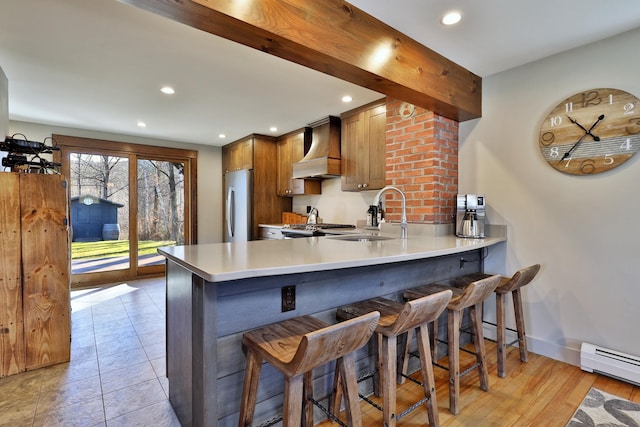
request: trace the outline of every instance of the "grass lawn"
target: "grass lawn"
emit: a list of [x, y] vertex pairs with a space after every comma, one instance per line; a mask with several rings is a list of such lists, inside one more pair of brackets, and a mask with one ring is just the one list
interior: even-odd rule
[[[129, 240], [112, 240], [110, 241], [84, 242], [72, 242], [72, 259], [76, 260], [79, 259], [103, 257], [115, 257], [128, 255], [129, 251]], [[171, 246], [177, 243], [174, 241], [138, 241], [138, 256], [153, 254], [157, 253], [156, 248], [163, 246]]]

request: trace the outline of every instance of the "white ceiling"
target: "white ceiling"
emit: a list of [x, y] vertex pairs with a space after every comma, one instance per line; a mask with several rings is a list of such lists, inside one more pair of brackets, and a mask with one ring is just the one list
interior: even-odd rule
[[[1, 0], [0, 5], [0, 65], [9, 79], [9, 117], [14, 120], [211, 145], [222, 145], [252, 133], [283, 134], [330, 114], [335, 115], [384, 96], [379, 94], [112, 0]], [[503, 0], [404, 0], [386, 1], [352, 0], [351, 3], [482, 77], [632, 29], [640, 27], [640, 2], [636, 0], [545, 0], [525, 1]], [[453, 28], [445, 28], [439, 22], [441, 14], [455, 7], [463, 13], [463, 21]], [[163, 84], [175, 87], [176, 95], [166, 96], [158, 91]], [[345, 94], [350, 94], [355, 100], [347, 106], [339, 100]], [[136, 127], [139, 119], [147, 123], [147, 128]], [[279, 131], [269, 132], [270, 126], [277, 126]], [[227, 139], [218, 139], [220, 133], [226, 133]]]

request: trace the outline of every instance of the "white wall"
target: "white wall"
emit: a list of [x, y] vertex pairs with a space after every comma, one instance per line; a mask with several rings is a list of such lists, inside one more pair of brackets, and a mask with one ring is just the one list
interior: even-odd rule
[[527, 332], [532, 341], [531, 351], [578, 365], [580, 343], [585, 341], [640, 356], [640, 341], [637, 330], [640, 323], [640, 284], [639, 253], [640, 229], [637, 225], [640, 211], [640, 154], [618, 168], [595, 176], [571, 176], [555, 171], [542, 158], [537, 141], [539, 126], [551, 108], [574, 93], [591, 88], [619, 88], [640, 97], [640, 58], [636, 53], [640, 44], [640, 28], [613, 38], [570, 51], [488, 77], [483, 79], [483, 117], [460, 125], [459, 189], [461, 193], [483, 192], [487, 196], [489, 222], [508, 225], [508, 240], [505, 247], [495, 249], [486, 261], [486, 270], [512, 274], [518, 268], [536, 263], [542, 264], [541, 272], [533, 284], [524, 290]]
[[352, 192], [341, 192], [341, 178], [333, 178], [322, 180], [322, 195], [308, 196], [297, 196], [293, 198], [293, 211], [300, 213], [306, 213], [306, 206], [313, 206], [318, 208], [321, 219], [326, 223], [355, 224], [357, 220], [366, 221], [366, 214], [369, 207], [373, 202], [377, 191]]
[[9, 134], [20, 133], [24, 134], [29, 140], [42, 141], [53, 134], [57, 134], [108, 140], [166, 147], [194, 150], [198, 151], [197, 174], [198, 201], [198, 243], [205, 243], [222, 242], [222, 185], [221, 148], [196, 144], [191, 144], [162, 140], [99, 132], [14, 121], [10, 121], [9, 126]]

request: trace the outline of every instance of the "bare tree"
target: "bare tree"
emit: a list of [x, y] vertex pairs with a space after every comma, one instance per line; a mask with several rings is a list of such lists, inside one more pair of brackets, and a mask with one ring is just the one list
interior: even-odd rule
[[145, 213], [139, 216], [138, 226], [140, 239], [146, 239], [183, 241], [181, 230], [182, 216], [180, 195], [184, 181], [183, 176], [184, 164], [161, 161], [146, 160], [138, 162], [138, 213]]
[[105, 155], [96, 155], [75, 153], [76, 160], [71, 163], [71, 172], [75, 179], [77, 190], [79, 195], [94, 188], [94, 195], [102, 198], [108, 200], [118, 193], [128, 188], [128, 182], [125, 175], [123, 180], [121, 176], [116, 175], [118, 179], [114, 179], [114, 171], [124, 158], [120, 157]]

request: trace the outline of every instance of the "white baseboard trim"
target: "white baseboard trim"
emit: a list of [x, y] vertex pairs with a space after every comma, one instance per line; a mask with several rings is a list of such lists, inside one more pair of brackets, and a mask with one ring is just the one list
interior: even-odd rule
[[[570, 348], [543, 341], [527, 335], [527, 343], [528, 351], [556, 360], [580, 367], [580, 348]], [[483, 333], [486, 339], [496, 340], [496, 327], [487, 323], [483, 323]], [[517, 339], [517, 333], [507, 330], [506, 334], [508, 343], [512, 342]]]

